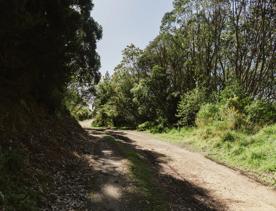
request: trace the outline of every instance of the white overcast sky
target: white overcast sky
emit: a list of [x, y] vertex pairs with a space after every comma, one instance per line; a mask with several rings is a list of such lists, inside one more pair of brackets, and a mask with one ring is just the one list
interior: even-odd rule
[[94, 8], [91, 14], [94, 19], [103, 27], [103, 38], [98, 44], [98, 53], [100, 54], [102, 66], [101, 71], [104, 75], [105, 71], [112, 72], [115, 67], [121, 61], [121, 52], [128, 44], [132, 43], [141, 48], [143, 48], [158, 35], [161, 21], [164, 14], [172, 9], [172, 0], [93, 0]]

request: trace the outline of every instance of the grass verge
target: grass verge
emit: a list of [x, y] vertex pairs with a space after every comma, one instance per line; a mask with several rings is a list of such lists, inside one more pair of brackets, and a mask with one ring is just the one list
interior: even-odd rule
[[154, 134], [154, 135], [162, 140], [183, 146], [188, 146], [195, 150], [205, 153], [212, 159], [216, 161], [227, 165], [233, 168], [238, 169], [256, 178], [262, 182], [271, 185], [276, 189], [276, 124], [265, 127], [255, 134], [246, 134], [246, 133], [233, 130], [223, 130], [214, 126], [210, 126], [202, 128], [192, 128], [172, 129], [164, 133]]

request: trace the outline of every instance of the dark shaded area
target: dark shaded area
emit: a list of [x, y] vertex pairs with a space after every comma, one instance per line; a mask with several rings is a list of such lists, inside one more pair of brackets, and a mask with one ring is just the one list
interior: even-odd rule
[[[99, 56], [96, 52], [96, 43], [101, 37], [102, 32], [101, 28], [90, 15], [93, 5], [91, 1], [75, 1], [71, 0], [65, 1], [51, 0], [53, 1], [35, 0], [27, 0], [23, 1], [0, 1], [0, 24], [1, 28], [0, 35], [0, 94], [17, 99], [16, 104], [21, 98], [30, 102], [29, 98], [33, 98], [38, 102], [46, 105], [53, 110], [58, 110], [66, 93], [68, 85], [72, 83], [78, 83], [80, 88], [85, 84], [86, 88], [93, 90], [94, 84], [98, 82], [100, 78], [100, 74], [98, 70], [100, 66]], [[76, 11], [77, 7], [81, 11]]]
[[[73, 120], [68, 118], [62, 120], [51, 120], [41, 123], [33, 134], [17, 141], [14, 138], [13, 143], [7, 143], [6, 148], [2, 148], [3, 151], [16, 145], [21, 142], [20, 146], [24, 151], [26, 155], [26, 163], [24, 160], [24, 173], [17, 173], [17, 178], [24, 176], [28, 181], [25, 183], [19, 181], [16, 185], [21, 188], [12, 193], [20, 194], [22, 190], [26, 190], [30, 189], [34, 192], [24, 192], [23, 198], [16, 198], [11, 201], [0, 202], [0, 210], [18, 208], [15, 210], [43, 210], [47, 211], [57, 210], [61, 211], [76, 210], [103, 211], [112, 210], [116, 211], [127, 210], [131, 211], [154, 210], [223, 210], [223, 206], [208, 195], [208, 191], [202, 189], [186, 181], [180, 180], [171, 175], [167, 175], [161, 174], [161, 164], [165, 162], [162, 158], [165, 156], [151, 151], [139, 149], [134, 145], [132, 140], [125, 138], [124, 133], [90, 129], [84, 130]], [[135, 158], [146, 167], [149, 169], [152, 187], [149, 188], [159, 195], [150, 197], [138, 188], [138, 182], [129, 175], [128, 172], [121, 171], [120, 166], [128, 157], [127, 153], [135, 154]], [[41, 125], [52, 130], [41, 130]], [[3, 195], [7, 196], [5, 190], [1, 189]], [[142, 175], [145, 172], [137, 172]], [[109, 136], [115, 137], [115, 140]], [[25, 199], [33, 199], [28, 201]]]
[[[137, 153], [141, 159], [145, 162], [149, 162], [153, 173], [152, 177], [156, 179], [156, 185], [160, 186], [160, 191], [163, 191], [164, 193], [169, 207], [168, 210], [224, 210], [223, 205], [219, 202], [215, 201], [210, 195], [209, 197], [208, 191], [194, 185], [185, 180], [181, 180], [177, 178], [172, 175], [162, 174], [161, 171], [161, 164], [165, 162], [162, 158], [166, 157], [164, 155], [151, 151], [138, 148], [134, 144], [132, 140], [124, 136], [124, 132], [112, 131], [106, 131], [106, 133], [116, 138], [117, 142], [113, 142], [104, 140], [100, 141], [101, 144], [106, 146], [113, 151], [114, 154], [119, 153], [125, 154], [121, 151], [128, 151]], [[93, 135], [95, 133], [103, 133], [103, 131], [87, 129], [88, 132]], [[130, 207], [125, 207], [129, 210], [134, 210]], [[110, 171], [109, 174], [114, 175], [114, 172]], [[133, 201], [137, 201], [135, 197]], [[116, 153], [116, 149], [118, 150]], [[118, 156], [121, 157], [122, 155]]]
[[208, 191], [189, 182], [185, 180], [181, 180], [171, 175], [167, 175], [160, 173], [162, 170], [161, 164], [167, 162], [161, 157], [165, 157], [165, 155], [161, 154], [151, 151], [143, 149], [137, 148], [132, 140], [124, 136], [126, 134], [123, 132], [108, 132], [122, 142], [119, 142], [127, 147], [131, 148], [151, 162], [153, 168], [156, 174], [157, 178], [158, 182], [162, 187], [163, 190], [167, 193], [168, 201], [170, 205], [170, 210], [223, 210], [223, 205], [219, 202], [216, 201], [209, 195]]

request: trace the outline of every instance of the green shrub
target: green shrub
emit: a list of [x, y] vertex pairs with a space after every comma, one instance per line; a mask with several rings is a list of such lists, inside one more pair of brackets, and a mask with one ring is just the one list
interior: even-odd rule
[[113, 127], [114, 125], [113, 120], [113, 116], [110, 115], [110, 113], [106, 112], [105, 109], [99, 109], [94, 116], [93, 126], [100, 127]]
[[196, 125], [199, 127], [203, 127], [209, 125], [210, 125], [215, 121], [219, 119], [219, 106], [215, 104], [212, 104], [208, 103], [202, 106], [201, 107], [197, 115], [196, 121]]
[[178, 105], [178, 110], [177, 116], [179, 119], [179, 125], [184, 126], [193, 126], [195, 125], [196, 115], [200, 109], [200, 108], [205, 102], [206, 97], [205, 96], [205, 91], [197, 88], [183, 95]]
[[265, 125], [266, 124], [271, 124], [276, 122], [276, 104], [274, 103], [269, 103], [262, 100], [258, 100], [254, 101], [245, 108], [248, 118], [249, 121], [255, 124]]
[[249, 104], [252, 101], [251, 98], [247, 96], [241, 87], [241, 86], [236, 83], [235, 83], [228, 86], [220, 93], [218, 98], [219, 100], [219, 104], [225, 108], [233, 108], [238, 111], [240, 112], [244, 112], [245, 106]]
[[77, 120], [82, 121], [87, 119], [91, 119], [92, 117], [92, 112], [87, 108], [85, 107], [83, 107], [78, 110], [79, 111], [72, 112], [72, 116], [76, 118]]
[[145, 131], [151, 129], [153, 127], [153, 123], [148, 121], [147, 121], [143, 123], [139, 125], [138, 124], [137, 130], [141, 131]]
[[202, 106], [201, 107], [197, 115], [196, 122], [196, 126], [203, 127], [212, 125], [223, 131], [226, 130], [251, 130], [253, 126], [246, 116], [245, 108], [247, 104], [251, 102], [250, 98], [244, 96], [244, 95], [240, 87], [236, 85], [232, 85], [227, 87], [219, 94], [217, 96], [218, 101], [211, 104], [209, 103]]
[[168, 123], [166, 119], [162, 117], [159, 117], [154, 123], [154, 124], [152, 128], [150, 128], [150, 132], [155, 133], [161, 133], [166, 131], [168, 127], [167, 128], [168, 124]]
[[205, 104], [204, 107], [203, 105], [197, 115], [196, 123], [198, 127], [214, 126], [215, 127], [219, 130], [233, 130], [246, 129], [251, 128], [251, 124], [247, 121], [247, 119], [246, 115], [240, 112], [240, 111], [233, 107], [229, 107], [225, 105], [221, 104]]
[[75, 119], [81, 121], [92, 118], [92, 112], [90, 111], [88, 103], [83, 96], [81, 96], [76, 87], [71, 87], [67, 92], [65, 97], [64, 98], [63, 103], [65, 107]]
[[231, 142], [235, 141], [235, 137], [232, 133], [228, 131], [228, 132], [223, 135], [222, 140], [224, 142]]
[[235, 130], [247, 128], [249, 125], [246, 119], [246, 116], [234, 108], [226, 108], [222, 110], [221, 110], [220, 114], [222, 121], [222, 123], [225, 129]]
[[165, 132], [167, 128], [162, 125], [157, 125], [153, 126], [150, 130], [151, 133], [161, 133]]

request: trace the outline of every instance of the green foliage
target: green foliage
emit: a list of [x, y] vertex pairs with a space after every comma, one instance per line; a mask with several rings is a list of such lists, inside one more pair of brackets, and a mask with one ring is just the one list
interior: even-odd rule
[[110, 101], [114, 99], [113, 97], [115, 93], [115, 91], [113, 90], [110, 78], [108, 74], [106, 74], [102, 81], [97, 85], [96, 90], [96, 98], [94, 104], [96, 109], [93, 112], [93, 116], [94, 120], [93, 122], [94, 126], [101, 126], [99, 127], [106, 126], [113, 126], [113, 116], [115, 116], [113, 107]]
[[203, 128], [183, 128], [179, 130], [175, 129], [168, 130], [166, 133], [156, 134], [155, 135], [166, 141], [169, 141], [173, 143], [186, 146], [188, 145], [193, 148], [208, 154], [213, 159], [233, 167], [241, 169], [248, 172], [249, 171], [257, 176], [261, 180], [276, 186], [276, 175], [275, 177], [276, 169], [276, 125], [274, 124], [269, 126], [265, 127], [255, 134], [250, 134], [234, 130], [222, 130], [214, 125]]
[[97, 88], [97, 94], [95, 102], [95, 118], [99, 125], [110, 124], [116, 126], [132, 126], [142, 130], [162, 131], [168, 127], [179, 126], [198, 126], [202, 128], [209, 126], [215, 126], [224, 131], [229, 130], [250, 131], [255, 132], [259, 129], [256, 124], [261, 125], [265, 122], [269, 124], [275, 122], [275, 107], [260, 103], [254, 104], [252, 99], [258, 99], [271, 102], [274, 98], [275, 81], [273, 53], [273, 41], [276, 25], [271, 19], [272, 15], [273, 1], [269, 0], [266, 4], [259, 0], [255, 1], [235, 2], [235, 7], [230, 7], [228, 1], [173, 0], [173, 10], [167, 13], [163, 18], [160, 33], [143, 51], [131, 44], [123, 52], [121, 63], [116, 67], [113, 75], [107, 81], [103, 80]]
[[259, 129], [259, 126], [275, 123], [275, 103], [266, 102], [262, 100], [253, 100], [246, 96], [242, 97], [243, 95], [240, 91], [240, 89], [230, 86], [224, 90], [216, 97], [218, 101], [214, 103], [209, 103], [201, 106], [199, 113], [198, 111], [196, 122], [199, 127], [204, 127], [212, 125], [215, 125], [221, 129], [228, 130], [240, 130], [240, 129], [253, 132]]
[[7, 20], [0, 23], [1, 28], [0, 35], [0, 50], [3, 54], [0, 59], [1, 66], [0, 75], [0, 94], [2, 95], [7, 90], [11, 91], [15, 98], [30, 96], [47, 106], [52, 110], [59, 109], [62, 105], [63, 98], [66, 93], [67, 85], [73, 81], [77, 83], [80, 90], [84, 89], [92, 91], [95, 83], [99, 80], [100, 76], [98, 71], [100, 64], [98, 55], [96, 52], [96, 41], [102, 37], [101, 28], [90, 15], [93, 5], [91, 1], [77, 1], [71, 0], [65, 1], [53, 0], [49, 1], [39, 0], [36, 1], [28, 0], [23, 1], [1, 1], [0, 6], [0, 20]]
[[116, 113], [114, 113], [114, 109], [113, 109], [112, 105], [106, 104], [101, 108], [100, 108], [95, 111], [94, 112], [94, 118], [93, 125], [99, 127], [113, 127], [114, 125], [114, 120], [116, 117]]
[[142, 131], [150, 130], [153, 126], [154, 127], [153, 123], [148, 121], [147, 121], [143, 123], [138, 125], [137, 128], [137, 130]]
[[205, 91], [204, 91], [197, 88], [183, 95], [179, 103], [178, 108], [178, 112], [177, 116], [179, 119], [179, 125], [184, 126], [194, 126], [195, 124], [196, 116], [201, 107], [205, 102], [206, 96]]
[[223, 108], [225, 109], [221, 110], [220, 116], [221, 120], [221, 124], [222, 128], [233, 130], [237, 130], [242, 129], [245, 127], [249, 126], [246, 120], [246, 116], [242, 113], [241, 113], [237, 110], [234, 108]]
[[141, 72], [136, 62], [140, 57], [141, 50], [140, 52], [133, 46], [129, 46], [124, 52], [123, 60], [120, 65], [116, 68], [115, 72], [111, 78], [109, 76], [104, 78], [103, 79], [96, 89], [95, 110], [94, 112], [95, 124], [99, 126], [108, 126], [105, 124], [110, 124], [117, 127], [135, 127], [144, 122], [149, 121], [160, 130], [171, 121], [172, 122], [175, 117], [175, 108], [176, 102], [170, 91], [168, 76], [166, 73], [165, 69], [157, 65], [152, 67], [152, 71], [148, 77], [143, 77], [144, 72]]
[[165, 132], [168, 128], [168, 124], [166, 120], [161, 118], [158, 118], [160, 119], [156, 119], [158, 120], [154, 122], [150, 121], [147, 121], [137, 126], [137, 130], [142, 131], [147, 131], [147, 130], [153, 133], [158, 133]]
[[[172, 11], [166, 13], [162, 21], [161, 30], [162, 34], [169, 34], [172, 41], [166, 47], [166, 40], [161, 42], [167, 51], [162, 48], [158, 48], [163, 52], [173, 52], [173, 59], [171, 54], [167, 54], [169, 59], [167, 63], [172, 66], [173, 74], [181, 72], [181, 79], [187, 86], [195, 80], [195, 84], [206, 87], [208, 91], [224, 88], [228, 84], [234, 81], [241, 85], [244, 93], [251, 96], [257, 96], [263, 98], [273, 98], [275, 86], [275, 76], [274, 71], [275, 61], [273, 61], [273, 39], [275, 24], [270, 22], [273, 16], [273, 10], [268, 8], [273, 8], [274, 1], [270, 0], [265, 3], [259, 0], [255, 1], [230, 1], [192, 0], [173, 0], [174, 7]], [[261, 34], [263, 34], [262, 39], [254, 39]], [[235, 4], [235, 7], [231, 7], [230, 4]], [[255, 49], [262, 49], [260, 52]]]
[[90, 108], [87, 108], [83, 107], [85, 108], [80, 108], [79, 110], [72, 114], [77, 120], [81, 121], [85, 120], [93, 118], [92, 117], [92, 112], [88, 109]]
[[198, 113], [197, 112], [196, 124], [197, 126], [202, 127], [207, 126], [211, 124], [215, 121], [219, 120], [220, 116], [219, 114], [220, 110], [219, 106], [215, 104], [209, 103], [202, 105]]
[[91, 119], [92, 117], [92, 111], [89, 110], [88, 104], [85, 100], [83, 96], [81, 96], [80, 92], [79, 94], [76, 88], [72, 88], [72, 86], [69, 90], [69, 87], [65, 97], [64, 98], [64, 104], [66, 108], [76, 120], [82, 121], [87, 119]]
[[107, 75], [99, 84], [96, 89], [95, 109], [94, 112], [95, 124], [99, 126], [114, 126], [119, 127], [123, 126], [132, 127], [136, 125], [137, 119], [136, 120], [137, 112], [137, 108], [133, 100], [133, 96], [132, 89], [134, 85], [134, 80], [131, 76], [129, 72], [124, 69], [118, 69], [111, 79]]
[[[252, 121], [252, 117], [250, 117], [249, 110], [256, 102], [242, 93], [240, 88], [236, 84], [236, 86], [230, 85], [232, 86], [227, 87], [220, 93], [215, 96], [217, 101], [203, 105], [197, 115], [196, 123], [197, 121], [197, 126], [202, 127], [210, 126], [211, 125], [215, 125], [221, 129], [226, 130], [230, 129], [231, 130], [239, 130], [252, 131], [250, 132], [257, 131], [254, 128], [258, 129], [258, 125], [256, 125], [256, 121]], [[263, 106], [267, 107], [266, 113], [273, 113], [273, 109], [269, 105], [269, 103], [264, 103]], [[259, 115], [258, 118], [262, 118], [262, 115]], [[264, 113], [262, 114], [265, 116], [269, 116]], [[256, 110], [254, 113], [258, 113]], [[271, 120], [270, 123], [274, 123]]]
[[248, 117], [248, 120], [254, 124], [266, 125], [268, 124], [275, 123], [276, 121], [276, 104], [274, 101], [273, 103], [262, 101], [264, 100], [254, 100], [251, 104], [247, 105], [245, 109]]
[[247, 95], [244, 92], [244, 91], [238, 83], [232, 83], [232, 84], [225, 87], [218, 96], [218, 101], [219, 101], [221, 106], [225, 108], [223, 109], [234, 109], [240, 112], [244, 112], [245, 106], [251, 103], [251, 98]]
[[166, 131], [168, 127], [168, 123], [166, 119], [162, 118], [158, 118], [152, 127], [150, 128], [150, 132], [155, 133], [159, 133], [164, 132]]

